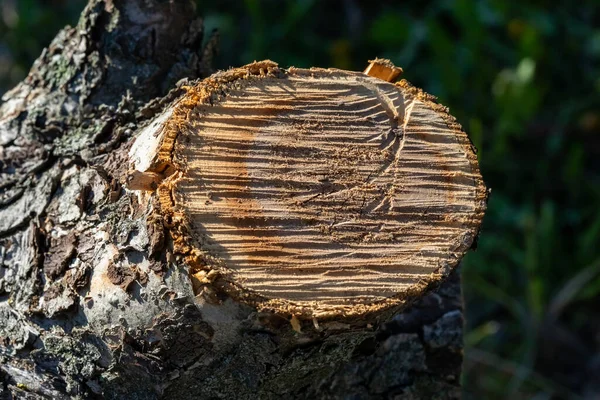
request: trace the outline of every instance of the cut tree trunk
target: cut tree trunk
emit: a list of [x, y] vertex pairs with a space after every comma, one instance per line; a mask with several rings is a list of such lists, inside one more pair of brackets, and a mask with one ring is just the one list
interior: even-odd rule
[[218, 36], [212, 34], [203, 47], [202, 21], [195, 17], [191, 1], [90, 0], [76, 28], [65, 28], [39, 58], [25, 81], [3, 97], [0, 120], [0, 398], [212, 399], [341, 398], [459, 398], [462, 355], [462, 306], [457, 265], [476, 238], [485, 207], [486, 193], [471, 143], [445, 107], [405, 81], [392, 83], [402, 70], [377, 59], [364, 73], [321, 69], [283, 69], [267, 60], [207, 77]]

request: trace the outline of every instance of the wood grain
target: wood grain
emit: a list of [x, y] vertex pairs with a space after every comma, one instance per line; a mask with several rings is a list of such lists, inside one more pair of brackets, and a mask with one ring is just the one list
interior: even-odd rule
[[206, 255], [206, 267], [220, 270], [240, 291], [250, 293], [276, 308], [320, 314], [363, 311], [373, 305], [401, 302], [422, 292], [429, 283], [441, 279], [455, 266], [474, 240], [483, 215], [486, 193], [469, 140], [442, 107], [432, 102], [430, 97], [407, 85], [396, 85], [358, 73], [336, 70], [292, 69], [275, 75], [229, 82], [219, 102], [195, 105], [187, 115], [187, 124], [177, 137], [172, 156], [182, 173], [172, 183], [173, 207], [185, 216], [197, 247]]

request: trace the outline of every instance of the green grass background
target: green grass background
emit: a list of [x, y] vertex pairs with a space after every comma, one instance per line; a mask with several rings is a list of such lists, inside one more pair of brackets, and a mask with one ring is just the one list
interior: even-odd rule
[[[600, 245], [600, 4], [596, 1], [563, 2], [524, 0], [517, 2], [497, 0], [439, 0], [428, 2], [333, 0], [217, 0], [197, 2], [208, 32], [218, 27], [221, 44], [216, 67], [225, 68], [267, 58], [286, 66], [315, 66], [362, 70], [374, 56], [389, 58], [405, 70], [404, 77], [432, 94], [451, 109], [478, 149], [482, 174], [492, 193], [477, 250], [468, 254], [462, 264], [467, 321], [464, 381], [467, 398], [550, 399], [548, 398], [600, 398]], [[76, 23], [84, 1], [0, 0], [0, 94], [23, 78], [31, 64], [62, 26]]]

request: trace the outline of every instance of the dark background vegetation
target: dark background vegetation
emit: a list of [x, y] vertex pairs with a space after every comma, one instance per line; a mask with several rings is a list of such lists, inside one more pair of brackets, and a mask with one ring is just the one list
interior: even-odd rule
[[[208, 30], [219, 28], [222, 46], [215, 66], [225, 68], [267, 58], [286, 66], [318, 66], [360, 70], [375, 56], [388, 58], [405, 69], [404, 78], [432, 93], [450, 108], [476, 145], [485, 182], [493, 189], [477, 251], [466, 256], [462, 267], [467, 320], [464, 380], [467, 398], [600, 398], [600, 7], [597, 1], [567, 1], [438, 0], [427, 3], [346, 0], [247, 1], [199, 0], [198, 7]], [[75, 24], [85, 0], [0, 0], [0, 94], [6, 91], [23, 78], [36, 57], [64, 24]]]

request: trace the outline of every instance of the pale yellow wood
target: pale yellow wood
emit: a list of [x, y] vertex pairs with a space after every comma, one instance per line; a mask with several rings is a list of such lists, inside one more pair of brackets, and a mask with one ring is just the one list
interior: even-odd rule
[[396, 67], [390, 60], [377, 58], [374, 60], [370, 60], [368, 67], [365, 69], [364, 73], [370, 76], [384, 80], [388, 82], [394, 82], [403, 72], [402, 68]]
[[256, 68], [256, 75], [217, 80], [219, 99], [204, 85], [192, 90], [198, 104], [188, 103], [178, 112], [177, 128], [170, 127], [171, 161], [178, 171], [163, 184], [171, 210], [185, 222], [185, 251], [201, 255], [192, 269], [219, 270], [224, 288], [243, 300], [280, 310], [309, 315], [356, 314], [403, 301], [420, 294], [428, 284], [442, 278], [455, 266], [476, 237], [485, 206], [485, 190], [470, 142], [444, 108], [433, 103], [430, 97], [404, 83], [397, 86], [361, 73], [333, 70], [291, 70], [267, 74], [265, 68]]

